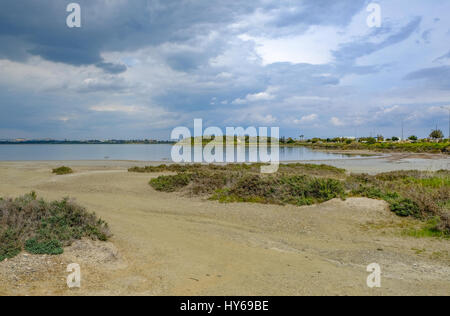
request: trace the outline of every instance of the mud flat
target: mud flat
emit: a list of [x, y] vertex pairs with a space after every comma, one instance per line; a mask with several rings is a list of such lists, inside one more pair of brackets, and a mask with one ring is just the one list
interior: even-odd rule
[[[35, 190], [39, 196], [51, 200], [69, 196], [107, 221], [114, 235], [110, 244], [98, 244], [85, 241], [76, 244], [60, 257], [32, 257], [24, 254], [0, 264], [0, 295], [40, 295], [231, 295], [450, 295], [450, 241], [430, 238], [413, 238], [402, 234], [403, 229], [415, 224], [413, 220], [396, 217], [389, 211], [385, 202], [361, 198], [352, 198], [345, 201], [333, 200], [320, 205], [301, 207], [252, 204], [222, 204], [197, 198], [157, 192], [148, 185], [149, 179], [160, 174], [127, 173], [127, 167], [150, 164], [145, 162], [113, 161], [60, 162], [0, 162], [0, 196], [18, 196]], [[354, 172], [379, 172], [404, 169], [436, 170], [449, 168], [446, 156], [422, 157], [404, 155], [396, 158], [392, 156], [329, 162]], [[80, 263], [82, 275], [81, 289], [68, 289], [66, 285], [66, 268], [68, 263]], [[376, 262], [382, 267], [382, 287], [370, 290], [366, 284], [367, 277], [366, 266]], [[57, 176], [51, 174], [51, 168], [66, 164], [76, 170], [73, 175]]]

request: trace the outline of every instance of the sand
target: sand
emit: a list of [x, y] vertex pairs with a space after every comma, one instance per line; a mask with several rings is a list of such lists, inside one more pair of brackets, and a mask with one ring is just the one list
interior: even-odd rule
[[[156, 192], [147, 184], [150, 178], [159, 175], [128, 173], [126, 167], [146, 164], [142, 162], [0, 162], [0, 196], [17, 196], [35, 190], [41, 198], [54, 199], [70, 196], [108, 222], [115, 237], [108, 243], [80, 242], [67, 249], [64, 255], [55, 257], [21, 255], [0, 265], [0, 295], [267, 295], [450, 295], [450, 242], [446, 240], [407, 237], [401, 234], [404, 228], [417, 224], [413, 220], [398, 218], [391, 213], [383, 201], [355, 198], [344, 201], [333, 200], [321, 205], [305, 207], [246, 204], [222, 204], [196, 197]], [[448, 168], [447, 157], [421, 157], [395, 159], [390, 157], [330, 162], [353, 171], [365, 170], [369, 172], [415, 168], [424, 170]], [[82, 284], [80, 289], [69, 289], [66, 284], [66, 265], [73, 262], [81, 264]], [[377, 262], [382, 268], [382, 288], [368, 289], [366, 266]], [[72, 175], [58, 176], [51, 174], [50, 169], [64, 164], [74, 168], [76, 173]]]

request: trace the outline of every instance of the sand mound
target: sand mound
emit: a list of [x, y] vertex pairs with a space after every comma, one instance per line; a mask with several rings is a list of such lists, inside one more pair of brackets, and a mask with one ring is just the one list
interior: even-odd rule
[[[25, 293], [32, 295], [36, 285], [38, 282], [41, 293], [46, 284], [51, 284], [54, 292], [56, 283], [61, 290], [66, 290], [67, 266], [72, 263], [78, 263], [84, 272], [100, 266], [104, 270], [114, 270], [122, 268], [126, 266], [115, 246], [109, 242], [91, 241], [93, 240], [84, 239], [79, 241], [74, 242], [72, 246], [65, 248], [64, 254], [59, 256], [41, 255], [34, 255], [23, 253], [14, 258], [5, 260], [0, 263], [0, 284], [8, 284], [8, 295], [15, 294], [23, 295]], [[0, 295], [7, 294], [0, 291]]]
[[64, 253], [62, 256], [65, 261], [70, 262], [87, 265], [103, 265], [114, 266], [123, 265], [123, 261], [121, 258], [117, 249], [113, 244], [109, 242], [94, 241], [87, 239], [74, 242], [70, 247], [66, 248]]

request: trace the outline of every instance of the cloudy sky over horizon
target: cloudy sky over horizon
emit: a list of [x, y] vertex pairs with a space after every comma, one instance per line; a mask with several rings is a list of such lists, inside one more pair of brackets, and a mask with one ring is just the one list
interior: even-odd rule
[[[370, 28], [366, 22], [368, 1], [364, 0], [123, 0], [81, 0], [75, 1], [53, 0], [3, 0], [0, 12], [0, 139], [21, 137], [30, 138], [84, 139], [89, 138], [149, 138], [168, 139], [172, 129], [178, 126], [192, 126], [194, 118], [203, 118], [205, 126], [279, 126], [284, 136], [354, 136], [371, 135], [400, 136], [402, 120], [406, 135], [426, 136], [436, 125], [447, 134], [448, 111], [442, 108], [450, 105], [450, 1], [381, 0], [382, 23], [380, 28]], [[81, 5], [82, 27], [69, 29], [66, 25], [66, 7], [72, 1]]]

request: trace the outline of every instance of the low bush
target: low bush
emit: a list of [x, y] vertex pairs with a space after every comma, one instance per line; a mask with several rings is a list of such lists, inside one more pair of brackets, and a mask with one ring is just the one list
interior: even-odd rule
[[60, 167], [52, 170], [52, 174], [53, 173], [57, 175], [61, 175], [72, 174], [73, 172], [73, 170], [71, 168], [63, 166], [64, 167]]
[[48, 202], [37, 198], [36, 193], [32, 193], [15, 199], [4, 199], [0, 200], [0, 261], [5, 259], [14, 257], [24, 249], [33, 254], [48, 254], [53, 255], [62, 253], [63, 247], [71, 245], [73, 241], [86, 237], [96, 240], [106, 241], [111, 235], [107, 224], [92, 213], [88, 213], [85, 209], [67, 198], [60, 201]]
[[55, 240], [46, 241], [40, 242], [35, 238], [33, 238], [26, 241], [25, 248], [29, 253], [36, 254], [41, 254], [58, 255], [63, 253], [63, 250], [62, 245], [59, 241]]
[[397, 200], [395, 200], [390, 202], [390, 206], [391, 210], [392, 211], [397, 215], [403, 217], [407, 217], [411, 216], [413, 217], [420, 218], [421, 214], [419, 206], [413, 201], [409, 199], [405, 198]]
[[21, 252], [22, 248], [20, 244], [17, 232], [9, 228], [5, 228], [1, 234], [0, 232], [0, 262], [4, 260], [5, 259], [12, 258], [19, 254]]
[[165, 192], [173, 192], [188, 185], [192, 178], [192, 174], [181, 173], [180, 174], [169, 176], [161, 176], [157, 178], [150, 180], [150, 184], [155, 190]]

